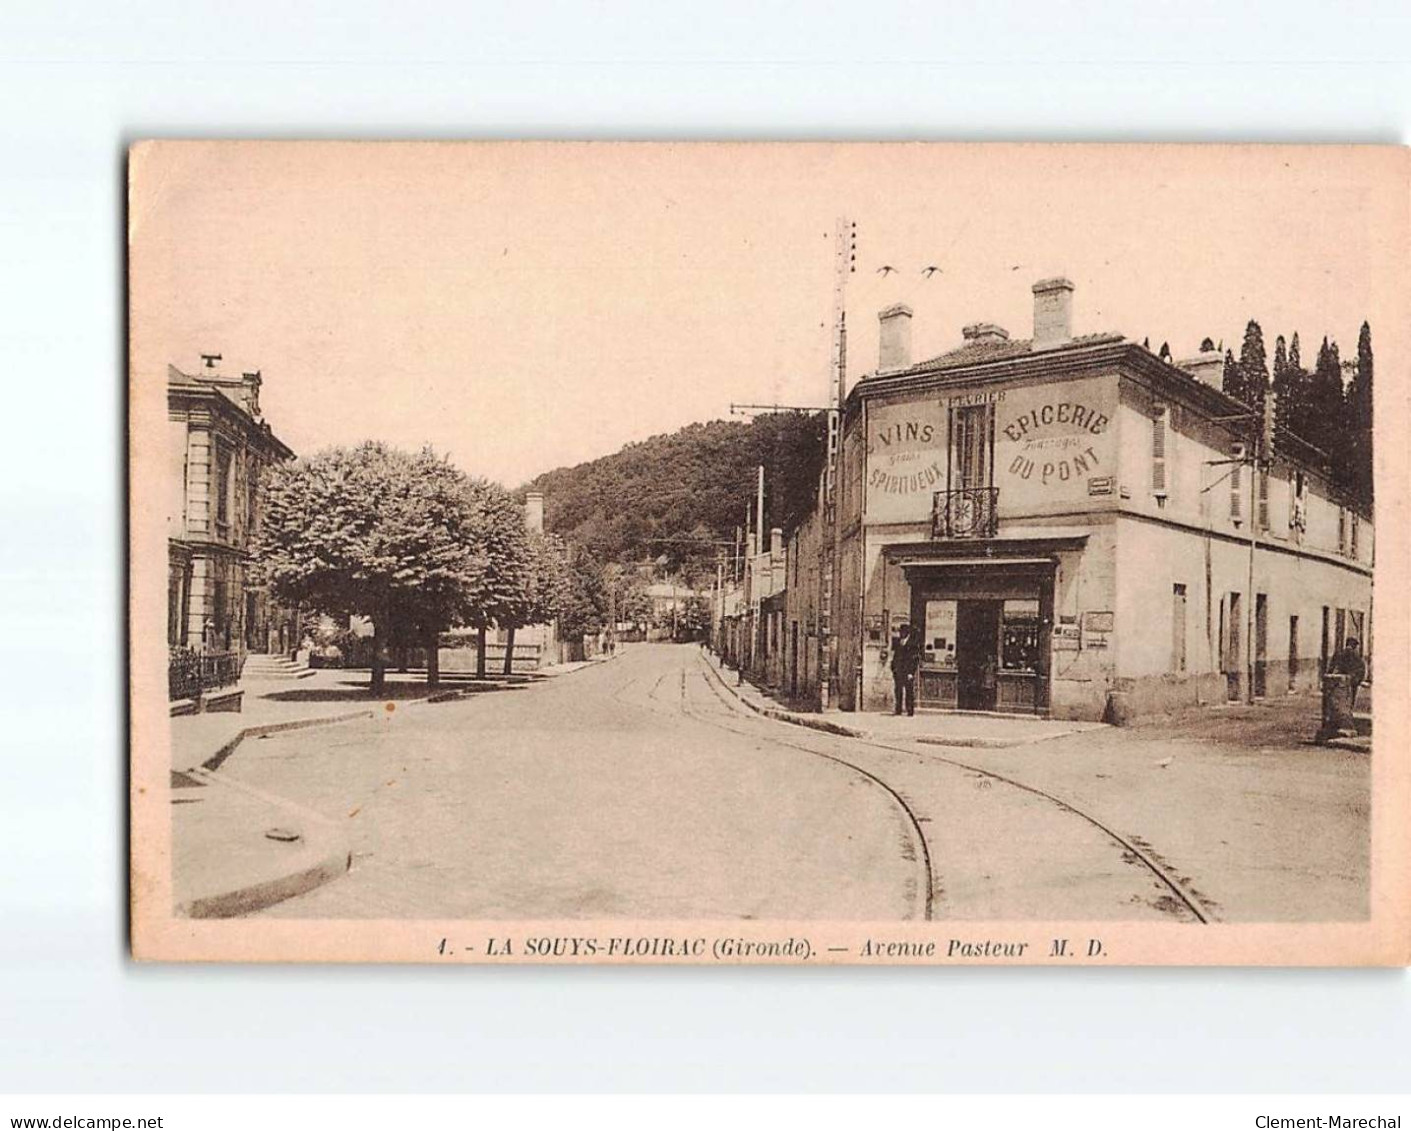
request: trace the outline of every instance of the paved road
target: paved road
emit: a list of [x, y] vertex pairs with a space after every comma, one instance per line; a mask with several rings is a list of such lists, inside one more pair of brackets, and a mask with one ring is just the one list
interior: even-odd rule
[[1181, 919], [1189, 914], [1151, 874], [1103, 832], [1052, 802], [912, 751], [884, 750], [749, 715], [718, 689], [693, 646], [631, 646], [613, 661], [541, 683], [438, 705], [397, 706], [376, 720], [246, 742], [222, 771], [344, 822], [354, 842], [354, 866], [347, 877], [263, 913], [277, 917], [516, 918], [584, 917], [898, 920], [926, 918]]

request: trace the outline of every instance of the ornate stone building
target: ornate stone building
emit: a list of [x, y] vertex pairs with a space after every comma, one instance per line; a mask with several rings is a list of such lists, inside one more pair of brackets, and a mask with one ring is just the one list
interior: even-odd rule
[[166, 516], [169, 548], [168, 642], [171, 647], [234, 655], [236, 673], [245, 652], [279, 651], [298, 645], [288, 637], [291, 629], [272, 609], [265, 593], [250, 581], [251, 548], [260, 522], [260, 479], [264, 470], [277, 461], [292, 458], [293, 452], [274, 435], [259, 408], [260, 373], [224, 374], [220, 368], [221, 355], [203, 355], [203, 365], [193, 374], [168, 366], [170, 489]]

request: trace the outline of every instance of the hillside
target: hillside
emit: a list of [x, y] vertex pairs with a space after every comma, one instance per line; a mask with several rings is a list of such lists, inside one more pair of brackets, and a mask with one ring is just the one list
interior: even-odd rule
[[708, 566], [714, 559], [714, 545], [693, 550], [686, 540], [731, 540], [754, 501], [757, 465], [766, 468], [765, 524], [789, 529], [807, 514], [814, 502], [824, 454], [826, 422], [822, 414], [780, 413], [756, 417], [749, 421], [718, 421], [688, 426], [673, 433], [630, 444], [614, 454], [575, 466], [548, 471], [523, 487], [545, 493], [546, 528], [603, 559], [626, 562], [665, 554], [673, 565]]

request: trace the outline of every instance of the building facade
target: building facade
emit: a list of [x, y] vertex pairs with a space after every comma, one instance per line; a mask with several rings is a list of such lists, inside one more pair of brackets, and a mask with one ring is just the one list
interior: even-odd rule
[[238, 660], [247, 652], [285, 651], [299, 646], [289, 619], [272, 606], [266, 593], [250, 579], [251, 552], [260, 521], [260, 478], [266, 467], [294, 456], [262, 418], [259, 405], [260, 373], [227, 376], [219, 369], [220, 355], [204, 355], [202, 367], [190, 374], [170, 365], [168, 369], [168, 453], [171, 460], [167, 514], [169, 560], [168, 641], [170, 648], [231, 655]]
[[[1369, 651], [1373, 542], [1370, 515], [1334, 491], [1320, 454], [1290, 435], [1277, 435], [1271, 460], [1254, 460], [1258, 420], [1219, 388], [1222, 356], [1210, 350], [1177, 366], [1114, 334], [1072, 336], [1072, 283], [1058, 278], [1034, 285], [1034, 337], [1017, 341], [993, 323], [967, 326], [961, 347], [918, 364], [910, 360], [910, 310], [902, 305], [882, 311], [878, 372], [857, 382], [843, 409], [838, 477], [835, 686], [843, 709], [890, 710], [894, 689], [887, 661], [901, 624], [919, 627], [924, 643], [917, 698], [921, 707], [1020, 712], [1085, 719], [1111, 718], [1307, 688], [1346, 636], [1357, 636]], [[800, 593], [785, 616], [805, 655], [811, 598]]]

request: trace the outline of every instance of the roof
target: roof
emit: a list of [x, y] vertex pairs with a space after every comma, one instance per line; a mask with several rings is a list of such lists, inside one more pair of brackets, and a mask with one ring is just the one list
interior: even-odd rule
[[251, 437], [257, 437], [267, 444], [282, 458], [294, 458], [294, 452], [275, 435], [268, 421], [254, 415], [243, 400], [231, 394], [241, 384], [228, 378], [209, 380], [183, 372], [174, 365], [168, 364], [168, 407], [180, 402], [180, 398], [195, 398], [208, 404], [218, 405], [228, 415], [240, 421]]
[[1086, 346], [1115, 343], [1125, 340], [1123, 335], [1114, 333], [1099, 333], [1075, 337], [1061, 344], [1035, 351], [1032, 339], [968, 342], [961, 346], [901, 370], [872, 375], [864, 380], [888, 379], [902, 376], [947, 370], [1023, 357], [1036, 352], [1047, 355]]

